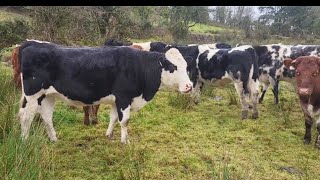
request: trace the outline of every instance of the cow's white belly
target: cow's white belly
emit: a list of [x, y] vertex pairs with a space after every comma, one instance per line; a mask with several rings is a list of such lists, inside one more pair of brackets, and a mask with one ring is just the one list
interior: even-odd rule
[[137, 111], [139, 110], [147, 104], [147, 101], [142, 97], [142, 93], [140, 96], [133, 98], [133, 100], [131, 104], [131, 108], [133, 111]]
[[259, 76], [259, 80], [260, 82], [268, 84], [269, 82], [269, 75], [267, 74], [262, 74]]
[[[114, 104], [116, 99], [116, 97], [112, 94], [109, 95], [104, 97], [97, 101], [96, 101], [92, 104], [86, 104], [80, 101], [74, 100], [72, 100], [57, 91], [54, 87], [50, 86], [47, 90], [41, 90], [46, 92], [44, 94], [52, 96], [70, 105], [75, 106], [86, 106], [90, 105], [107, 104]], [[139, 110], [147, 104], [147, 101], [142, 97], [142, 93], [141, 95], [132, 99], [131, 108], [133, 111], [137, 111]]]

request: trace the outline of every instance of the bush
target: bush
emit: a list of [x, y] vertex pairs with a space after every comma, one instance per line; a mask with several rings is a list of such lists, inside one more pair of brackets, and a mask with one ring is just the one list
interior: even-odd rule
[[20, 43], [27, 38], [28, 33], [30, 29], [30, 28], [29, 24], [24, 20], [20, 19], [16, 19], [13, 21], [0, 21], [0, 40], [1, 38], [0, 45], [0, 49], [4, 48], [5, 47], [13, 45], [11, 44], [16, 44]]
[[14, 45], [10, 47], [7, 47], [3, 48], [0, 52], [0, 62], [4, 62], [11, 65], [11, 57], [13, 48], [15, 48], [15, 45]]

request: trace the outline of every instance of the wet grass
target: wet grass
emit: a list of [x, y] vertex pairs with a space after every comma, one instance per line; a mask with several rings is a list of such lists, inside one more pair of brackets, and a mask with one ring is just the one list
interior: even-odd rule
[[[32, 130], [33, 137], [45, 142], [41, 147], [34, 145], [43, 151], [41, 161], [37, 161], [39, 165], [46, 161], [48, 166], [39, 166], [45, 169], [42, 173], [43, 177], [50, 177], [50, 179], [318, 179], [320, 172], [320, 151], [313, 147], [313, 142], [309, 145], [303, 145], [304, 127], [303, 115], [298, 103], [293, 86], [286, 82], [281, 82], [280, 105], [274, 105], [272, 91], [268, 90], [263, 104], [259, 105], [260, 116], [259, 120], [240, 120], [241, 109], [239, 103], [232, 103], [233, 92], [229, 92], [222, 86], [204, 86], [204, 92], [198, 105], [189, 105], [190, 99], [169, 91], [158, 92], [154, 99], [139, 112], [132, 112], [128, 130], [130, 141], [130, 145], [121, 145], [120, 140], [120, 128], [118, 124], [115, 128], [113, 141], [106, 139], [105, 134], [109, 120], [109, 105], [102, 105], [98, 115], [101, 123], [97, 126], [83, 126], [82, 121], [83, 116], [81, 108], [73, 109], [61, 102], [57, 102], [54, 117], [54, 125], [59, 139], [57, 143], [50, 143], [45, 133], [41, 131], [42, 123], [33, 122], [35, 129], [40, 129], [38, 134], [36, 130]], [[8, 160], [6, 154], [1, 154], [1, 160]], [[315, 127], [313, 127], [313, 141], [315, 137]], [[22, 160], [26, 160], [30, 156], [22, 156]], [[26, 149], [34, 148], [26, 145]], [[14, 169], [21, 174], [20, 169]]]

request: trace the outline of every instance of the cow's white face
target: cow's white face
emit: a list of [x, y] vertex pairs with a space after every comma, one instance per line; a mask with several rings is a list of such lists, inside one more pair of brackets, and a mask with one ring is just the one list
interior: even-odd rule
[[170, 71], [163, 69], [162, 72], [161, 77], [161, 81], [163, 85], [171, 88], [178, 88], [178, 90], [182, 93], [187, 93], [191, 91], [193, 86], [193, 83], [191, 82], [187, 73], [187, 64], [185, 60], [179, 51], [175, 48], [170, 48], [165, 54], [166, 59], [172, 63], [176, 68], [176, 69], [170, 72]]

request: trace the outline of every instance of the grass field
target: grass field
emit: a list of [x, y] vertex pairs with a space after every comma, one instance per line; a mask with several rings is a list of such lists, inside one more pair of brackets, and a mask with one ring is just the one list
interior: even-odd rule
[[[59, 139], [57, 143], [51, 143], [47, 138], [41, 121], [34, 121], [30, 139], [25, 142], [20, 142], [20, 127], [18, 122], [14, 117], [19, 99], [19, 91], [15, 91], [10, 81], [11, 75], [10, 69], [0, 65], [0, 89], [8, 89], [0, 92], [6, 96], [0, 96], [0, 122], [3, 132], [0, 140], [1, 160], [0, 176], [9, 179], [20, 177], [31, 179], [182, 179], [319, 179], [320, 171], [320, 151], [314, 148], [315, 127], [313, 127], [312, 145], [303, 145], [304, 127], [303, 115], [297, 102], [293, 86], [286, 82], [281, 82], [281, 103], [277, 106], [273, 105], [273, 97], [270, 89], [267, 94], [264, 103], [259, 106], [260, 116], [258, 120], [240, 120], [240, 105], [233, 102], [229, 99], [234, 97], [233, 87], [229, 88], [218, 86], [206, 86], [201, 103], [197, 105], [192, 104], [188, 106], [186, 98], [173, 92], [165, 91], [158, 92], [154, 99], [139, 112], [132, 112], [128, 131], [131, 144], [127, 145], [120, 144], [120, 128], [117, 123], [114, 134], [115, 140], [111, 141], [105, 137], [105, 133], [109, 119], [108, 111], [110, 107], [104, 104], [99, 112], [100, 125], [86, 127], [82, 123], [83, 114], [81, 108], [73, 109], [61, 102], [57, 102], [54, 117], [54, 125]], [[12, 110], [8, 111], [7, 107], [13, 104]]]
[[0, 9], [0, 21], [11, 20], [11, 21], [15, 19], [19, 19], [30, 20], [30, 18], [24, 15], [19, 14], [12, 12], [6, 11], [2, 9]]

